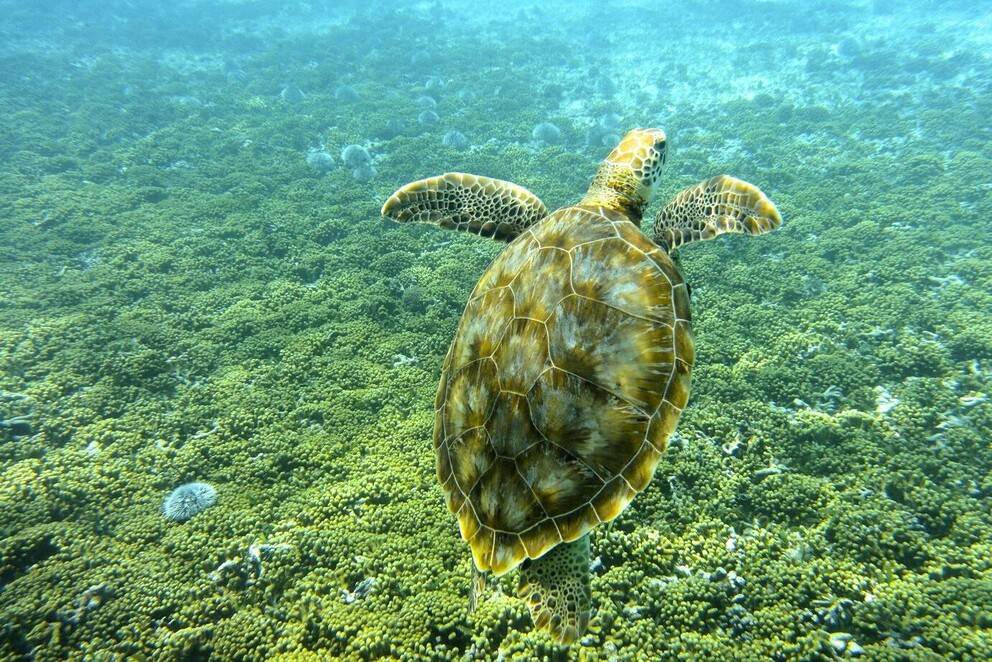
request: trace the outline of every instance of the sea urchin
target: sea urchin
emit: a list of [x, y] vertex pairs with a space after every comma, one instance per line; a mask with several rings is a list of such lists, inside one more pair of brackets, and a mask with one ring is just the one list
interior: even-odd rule
[[215, 504], [217, 495], [215, 488], [207, 483], [193, 482], [176, 487], [165, 499], [162, 508], [164, 516], [168, 519], [179, 522], [185, 522], [197, 514]]

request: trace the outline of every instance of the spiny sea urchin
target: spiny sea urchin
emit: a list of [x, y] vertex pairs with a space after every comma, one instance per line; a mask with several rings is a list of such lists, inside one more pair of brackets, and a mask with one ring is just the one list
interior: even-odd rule
[[217, 495], [215, 488], [207, 483], [193, 482], [176, 487], [165, 499], [162, 508], [164, 516], [168, 519], [179, 522], [184, 522], [215, 504]]

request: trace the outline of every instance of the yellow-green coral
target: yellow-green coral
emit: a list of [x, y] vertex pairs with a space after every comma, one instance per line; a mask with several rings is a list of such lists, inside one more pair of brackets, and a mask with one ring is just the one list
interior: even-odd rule
[[[992, 108], [985, 63], [969, 28], [940, 11], [898, 16], [884, 39], [873, 31], [892, 3], [827, 7], [801, 15], [744, 4], [734, 44], [709, 29], [726, 18], [722, 2], [670, 10], [615, 9], [451, 19], [447, 7], [398, 9], [386, 29], [375, 9], [327, 20], [315, 2], [274, 18], [264, 7], [209, 3], [122, 7], [114, 22], [81, 6], [71, 22], [38, 3], [16, 3], [3, 15], [5, 84], [0, 92], [0, 422], [0, 446], [0, 656], [261, 659], [822, 659], [854, 641], [870, 659], [990, 659], [992, 544], [992, 323], [992, 250], [987, 246], [992, 152], [984, 133]], [[684, 247], [677, 257], [691, 287], [698, 357], [690, 406], [653, 482], [622, 517], [592, 533], [595, 616], [588, 635], [567, 652], [531, 627], [511, 576], [492, 581], [476, 612], [469, 614], [470, 557], [436, 483], [430, 442], [437, 372], [468, 294], [501, 245], [472, 237], [382, 222], [377, 213], [385, 196], [403, 182], [455, 169], [525, 184], [552, 208], [578, 199], [605, 150], [583, 139], [607, 112], [631, 126], [663, 125], [674, 149], [656, 198], [724, 170], [758, 183], [774, 197], [787, 221], [769, 242], [714, 242]], [[200, 479], [217, 486], [218, 504], [182, 525], [162, 517], [161, 500], [176, 485]], [[305, 165], [307, 150], [323, 145], [331, 154], [354, 142], [370, 150], [378, 174], [361, 184], [342, 166], [322, 176]], [[531, 144], [530, 128], [547, 120], [561, 127], [562, 145]], [[428, 128], [415, 122], [422, 93], [436, 97], [440, 124]], [[472, 139], [468, 151], [443, 149], [441, 136], [455, 128]], [[277, 96], [288, 83], [306, 92], [294, 105]], [[335, 99], [339, 85], [353, 85], [359, 100]]]

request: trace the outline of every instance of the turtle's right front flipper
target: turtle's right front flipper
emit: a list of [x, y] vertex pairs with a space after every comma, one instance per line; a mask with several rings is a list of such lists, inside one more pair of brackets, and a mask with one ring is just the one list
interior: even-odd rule
[[678, 193], [658, 214], [654, 222], [653, 241], [669, 250], [692, 241], [711, 239], [726, 233], [738, 233], [750, 235], [763, 234], [781, 226], [782, 218], [776, 207], [762, 191], [748, 182], [726, 175], [720, 175], [703, 181]]
[[509, 241], [528, 227], [546, 216], [548, 211], [539, 198], [526, 189], [510, 182], [463, 173], [447, 173], [442, 175], [412, 182], [399, 189], [387, 200], [382, 209], [382, 216], [401, 222], [418, 222], [435, 223], [444, 227]]

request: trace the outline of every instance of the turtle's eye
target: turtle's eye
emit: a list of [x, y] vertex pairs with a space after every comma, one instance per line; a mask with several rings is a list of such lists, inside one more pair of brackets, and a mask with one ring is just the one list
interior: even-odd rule
[[666, 157], [666, 139], [662, 137], [654, 142], [651, 152], [646, 162], [649, 183], [652, 187], [657, 183], [660, 178], [662, 167], [665, 163]]
[[654, 147], [659, 156], [659, 163], [663, 164], [666, 160], [667, 146], [667, 142], [665, 138], [663, 138], [655, 142]]

